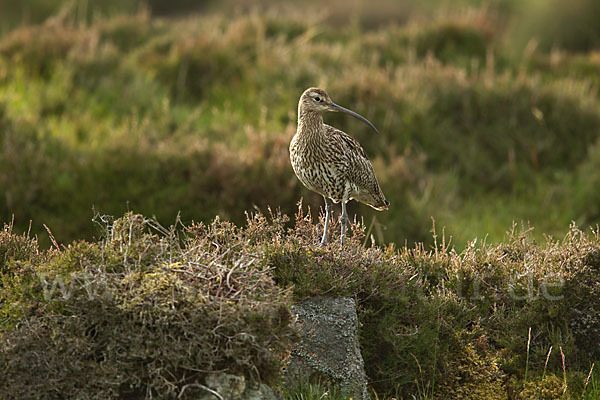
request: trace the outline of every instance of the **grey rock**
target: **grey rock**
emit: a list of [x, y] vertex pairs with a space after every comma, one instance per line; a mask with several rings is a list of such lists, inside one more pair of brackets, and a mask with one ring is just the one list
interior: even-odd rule
[[282, 397], [276, 392], [272, 388], [265, 384], [261, 384], [258, 388], [255, 389], [251, 388], [247, 388], [243, 396], [243, 400], [282, 400]]
[[[216, 392], [225, 400], [281, 400], [281, 396], [266, 384], [254, 385], [255, 387], [248, 383], [244, 377], [222, 373], [215, 373], [207, 377], [205, 387]], [[200, 400], [219, 400], [219, 397], [211, 393], [207, 390], [203, 390], [203, 392], [195, 399]]]
[[[206, 386], [207, 386], [220, 394], [224, 400], [242, 400], [242, 395], [246, 387], [245, 377], [221, 373], [220, 373], [218, 374], [212, 374], [207, 377], [206, 382]], [[216, 396], [210, 395], [214, 398]]]
[[360, 350], [357, 331], [358, 327], [355, 299], [344, 297], [340, 298], [314, 297], [292, 307], [292, 312], [295, 316], [302, 335], [302, 339], [298, 346], [292, 351], [285, 373], [285, 382], [288, 387], [293, 388], [304, 383], [325, 380], [333, 384], [337, 384], [348, 395], [356, 399], [365, 400], [369, 398], [363, 360]]

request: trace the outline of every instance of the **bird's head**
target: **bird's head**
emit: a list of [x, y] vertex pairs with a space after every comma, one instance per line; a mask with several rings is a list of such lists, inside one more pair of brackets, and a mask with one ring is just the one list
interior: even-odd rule
[[326, 91], [322, 89], [313, 87], [305, 90], [300, 99], [299, 108], [306, 111], [321, 112], [327, 111], [338, 112], [343, 112], [353, 116], [367, 124], [377, 133], [379, 133], [376, 127], [372, 123], [362, 116], [355, 112], [338, 105], [332, 101]]

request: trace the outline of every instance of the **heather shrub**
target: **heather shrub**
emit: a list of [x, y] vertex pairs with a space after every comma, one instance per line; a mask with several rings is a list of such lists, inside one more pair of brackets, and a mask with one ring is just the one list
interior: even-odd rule
[[9, 260], [28, 260], [39, 257], [40, 255], [38, 248], [37, 240], [28, 236], [27, 234], [17, 234], [13, 233], [13, 224], [12, 222], [8, 224], [5, 223], [0, 233], [0, 265], [3, 270]]
[[[51, 252], [43, 262], [11, 256], [2, 273], [1, 301], [2, 326], [0, 363], [2, 370], [1, 397], [44, 398], [84, 397], [89, 398], [144, 398], [149, 396], [176, 397], [187, 383], [201, 382], [209, 371], [221, 371], [243, 375], [252, 380], [273, 383], [278, 381], [280, 362], [297, 336], [290, 325], [289, 296], [275, 285], [267, 270], [255, 267], [255, 256], [242, 245], [243, 240], [228, 224], [194, 225], [187, 229], [166, 229], [139, 215], [130, 213], [115, 221], [106, 220], [101, 223], [106, 229], [102, 240], [94, 243], [78, 242]], [[217, 245], [216, 241], [227, 237], [226, 246]], [[196, 392], [188, 389], [184, 392], [188, 397]]]
[[[354, 296], [359, 306], [360, 336], [366, 371], [376, 392], [408, 398], [417, 392], [445, 394], [449, 398], [491, 398], [491, 394], [502, 397], [497, 391], [508, 390], [507, 379], [515, 376], [521, 383], [527, 367], [531, 375], [546, 369], [559, 372], [563, 362], [556, 351], [545, 365], [549, 346], [564, 350], [573, 374], [588, 370], [592, 361], [597, 359], [599, 349], [581, 329], [597, 329], [591, 320], [600, 304], [596, 295], [597, 285], [587, 281], [585, 271], [593, 269], [599, 247], [597, 231], [586, 235], [574, 227], [562, 241], [549, 240], [545, 245], [537, 245], [529, 232], [513, 229], [506, 243], [471, 245], [459, 253], [442, 241], [429, 251], [421, 245], [411, 247], [363, 248], [365, 227], [355, 223], [352, 228], [353, 235], [342, 256], [336, 241], [323, 250], [312, 247], [318, 242], [322, 220], [315, 231], [309, 215], [296, 215], [296, 225], [287, 238], [279, 233], [265, 251], [265, 265], [274, 266], [274, 277], [278, 284], [292, 288], [297, 299], [323, 294]], [[531, 327], [534, 335], [528, 346], [528, 331]]]
[[[32, 257], [10, 253], [2, 273], [0, 320], [3, 325], [1, 361], [6, 378], [0, 392], [35, 396], [57, 397], [59, 392], [82, 396], [94, 393], [111, 398], [121, 396], [177, 395], [187, 383], [202, 383], [207, 371], [224, 370], [278, 386], [281, 365], [296, 338], [289, 312], [291, 302], [317, 295], [355, 297], [358, 305], [360, 343], [370, 384], [378, 394], [406, 398], [422, 393], [449, 398], [503, 398], [503, 393], [519, 394], [524, 398], [554, 375], [565, 377], [568, 397], [584, 392], [583, 383], [591, 365], [600, 355], [597, 342], [598, 284], [594, 278], [600, 252], [598, 231], [585, 233], [573, 227], [564, 239], [537, 244], [529, 231], [514, 228], [506, 242], [495, 244], [472, 244], [458, 253], [442, 237], [434, 236], [434, 247], [368, 247], [367, 227], [354, 221], [343, 255], [338, 242], [339, 224], [333, 223], [328, 247], [316, 248], [323, 226], [322, 218], [316, 223], [300, 207], [293, 224], [281, 213], [249, 215], [243, 228], [217, 218], [210, 224], [177, 225], [167, 229], [137, 214], [128, 214], [114, 221], [105, 218], [103, 239], [93, 242], [78, 241]], [[7, 230], [4, 237], [15, 236]], [[43, 357], [35, 355], [43, 348]]]

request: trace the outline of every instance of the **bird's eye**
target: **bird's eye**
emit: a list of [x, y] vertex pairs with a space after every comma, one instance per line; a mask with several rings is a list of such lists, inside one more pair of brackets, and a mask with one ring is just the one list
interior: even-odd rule
[[320, 102], [321, 101], [320, 96], [319, 98], [318, 96], [314, 98], [315, 101]]

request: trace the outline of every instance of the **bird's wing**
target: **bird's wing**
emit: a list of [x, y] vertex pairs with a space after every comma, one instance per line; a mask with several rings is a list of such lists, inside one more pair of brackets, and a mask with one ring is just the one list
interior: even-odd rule
[[376, 177], [373, 167], [364, 150], [357, 140], [344, 132], [330, 126], [325, 125], [329, 143], [334, 143], [336, 148], [340, 150], [344, 156], [345, 164], [348, 169], [345, 171], [347, 178], [355, 188], [353, 198], [378, 209], [387, 207], [385, 197], [382, 192]]
[[368, 160], [367, 156], [364, 150], [360, 144], [356, 139], [344, 132], [338, 129], [324, 123], [326, 135], [333, 141], [337, 142], [346, 153], [347, 154], [351, 154], [361, 156]]

